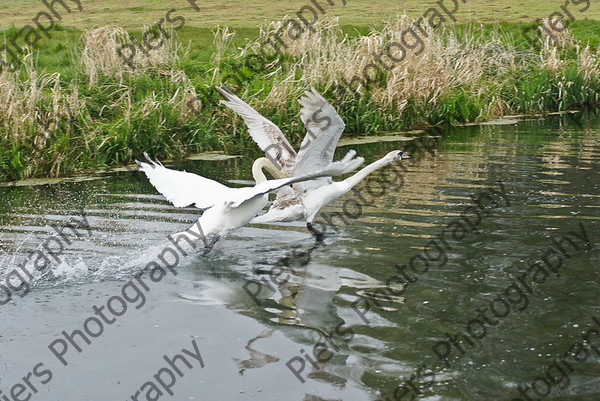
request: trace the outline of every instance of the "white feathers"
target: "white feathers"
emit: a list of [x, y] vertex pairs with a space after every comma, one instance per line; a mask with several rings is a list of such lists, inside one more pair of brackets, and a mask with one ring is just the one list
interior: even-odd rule
[[[299, 101], [302, 106], [300, 116], [307, 133], [297, 154], [293, 157], [293, 150], [288, 150], [289, 144], [279, 129], [274, 124], [263, 117], [255, 110], [225, 88], [216, 88], [229, 100], [222, 102], [242, 116], [248, 125], [251, 136], [269, 158], [269, 154], [265, 149], [277, 148], [279, 143], [285, 143], [287, 151], [285, 161], [286, 165], [291, 166], [291, 177], [301, 176], [322, 170], [332, 162], [335, 150], [340, 137], [344, 130], [345, 124], [334, 108], [314, 88], [304, 94]], [[399, 151], [395, 151], [365, 168], [353, 176], [339, 183], [335, 183], [328, 177], [299, 182], [290, 188], [283, 188], [277, 192], [277, 198], [267, 213], [251, 220], [255, 223], [275, 221], [292, 221], [303, 219], [310, 223], [321, 208], [341, 196], [372, 172], [397, 159], [392, 155], [403, 154]], [[254, 121], [260, 118], [269, 122], [269, 129], [258, 130]], [[346, 163], [355, 156], [355, 152], [351, 151], [338, 163]], [[249, 125], [249, 114], [253, 117]], [[270, 132], [277, 132], [276, 136]]]
[[[250, 135], [265, 153], [268, 158], [259, 158], [254, 162], [252, 170], [256, 185], [242, 188], [231, 188], [215, 181], [195, 174], [166, 168], [159, 161], [153, 161], [145, 154], [147, 162], [137, 162], [154, 187], [178, 208], [193, 205], [205, 211], [196, 224], [182, 233], [191, 239], [201, 238], [209, 249], [219, 238], [244, 225], [254, 218], [255, 222], [305, 219], [310, 223], [320, 208], [342, 195], [372, 172], [402, 157], [402, 151], [394, 151], [341, 182], [333, 182], [330, 177], [347, 173], [359, 167], [365, 160], [361, 157], [355, 157], [355, 151], [349, 151], [341, 161], [333, 162], [334, 152], [345, 125], [333, 107], [313, 89], [300, 99], [302, 106], [300, 116], [305, 126], [307, 133], [300, 150], [296, 153], [279, 128], [223, 86], [217, 89], [227, 100], [222, 102], [242, 117], [248, 127]], [[278, 196], [268, 213], [255, 218], [268, 202], [267, 193], [278, 190]], [[287, 177], [270, 180], [265, 179], [263, 167], [276, 177]]]
[[[191, 173], [168, 169], [158, 162], [152, 161], [145, 153], [148, 163], [136, 161], [155, 188], [176, 206], [187, 206], [193, 203], [198, 207], [206, 210], [191, 229], [195, 233], [201, 234], [204, 239], [217, 236], [222, 237], [231, 231], [243, 226], [260, 212], [268, 202], [266, 194], [284, 186], [324, 176], [341, 175], [356, 168], [365, 161], [361, 158], [353, 158], [353, 154], [349, 155], [342, 161], [330, 164], [319, 171], [297, 177], [291, 177], [272, 180], [266, 180], [260, 168], [255, 168], [263, 163], [262, 159], [255, 160], [253, 170], [257, 184], [252, 187], [230, 188], [204, 177]], [[187, 236], [192, 239], [198, 239], [199, 235]], [[211, 247], [215, 243], [211, 240]]]
[[145, 152], [144, 154], [149, 163], [136, 161], [151, 183], [161, 194], [176, 207], [185, 207], [193, 204], [196, 208], [206, 209], [212, 206], [217, 202], [228, 196], [230, 188], [213, 180], [191, 173], [166, 168], [159, 162], [152, 161]]
[[295, 160], [296, 153], [287, 140], [279, 128], [273, 123], [261, 115], [249, 105], [234, 94], [224, 85], [216, 88], [227, 100], [220, 101], [241, 116], [248, 127], [250, 135], [260, 148], [279, 170], [290, 172]]

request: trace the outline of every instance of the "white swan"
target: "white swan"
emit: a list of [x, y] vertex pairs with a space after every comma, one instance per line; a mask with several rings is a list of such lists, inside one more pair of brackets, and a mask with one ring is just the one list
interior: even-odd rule
[[294, 185], [294, 193], [279, 198], [273, 203], [268, 212], [252, 219], [250, 223], [261, 223], [277, 221], [288, 221], [305, 220], [308, 229], [318, 236], [322, 235], [312, 227], [312, 222], [321, 208], [342, 196], [348, 192], [370, 174], [375, 171], [394, 162], [407, 158], [402, 151], [396, 150], [389, 153], [382, 158], [368, 165], [347, 179], [337, 182], [332, 181], [316, 188], [312, 188], [307, 190], [302, 190], [302, 186]]
[[185, 207], [192, 204], [205, 211], [195, 224], [187, 230], [173, 235], [177, 242], [182, 235], [192, 241], [199, 240], [204, 241], [205, 253], [209, 252], [217, 241], [231, 231], [243, 226], [260, 212], [266, 205], [268, 201], [268, 193], [284, 186], [325, 176], [330, 176], [343, 174], [356, 168], [364, 162], [363, 158], [354, 158], [356, 152], [350, 151], [342, 160], [328, 165], [316, 172], [300, 176], [267, 180], [262, 168], [264, 168], [278, 178], [283, 175], [267, 158], [259, 158], [253, 163], [252, 170], [256, 185], [252, 187], [231, 188], [210, 179], [191, 173], [166, 168], [158, 161], [153, 161], [144, 153], [148, 163], [136, 161], [151, 183], [158, 191], [177, 207]]
[[[225, 85], [215, 88], [227, 99], [220, 101], [242, 117], [249, 129], [250, 135], [277, 169], [294, 177], [313, 172], [332, 162], [335, 149], [345, 126], [344, 122], [335, 110], [314, 88], [303, 96], [299, 101], [302, 106], [301, 117], [307, 132], [297, 155], [279, 128], [230, 91]], [[317, 236], [322, 235], [312, 228], [312, 222], [321, 208], [345, 194], [371, 173], [395, 161], [410, 158], [399, 150], [395, 150], [341, 182], [335, 182], [329, 177], [294, 184], [292, 187], [285, 187], [277, 191], [277, 196], [267, 213], [253, 218], [250, 223], [263, 223], [277, 221], [287, 221], [306, 220], [307, 228]]]

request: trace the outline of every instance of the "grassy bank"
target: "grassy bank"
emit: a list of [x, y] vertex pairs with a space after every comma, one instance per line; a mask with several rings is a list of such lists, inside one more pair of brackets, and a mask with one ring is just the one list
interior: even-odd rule
[[[0, 180], [71, 174], [75, 170], [125, 163], [145, 151], [158, 157], [181, 158], [191, 153], [215, 149], [233, 151], [255, 146], [238, 118], [218, 104], [218, 94], [212, 89], [223, 81], [282, 128], [297, 143], [303, 135], [297, 100], [303, 91], [314, 86], [332, 102], [346, 122], [346, 132], [374, 135], [382, 132], [426, 126], [482, 120], [509, 113], [552, 111], [595, 106], [600, 99], [600, 67], [597, 48], [600, 35], [596, 21], [577, 20], [553, 42], [543, 35], [528, 42], [521, 33], [529, 23], [513, 22], [482, 24], [467, 23], [433, 29], [426, 27], [420, 34], [423, 43], [399, 62], [389, 63], [390, 67], [373, 70], [367, 85], [356, 86], [352, 92], [342, 83], [363, 74], [367, 65], [391, 42], [401, 43], [401, 37], [412, 22], [405, 16], [376, 27], [340, 26], [338, 20], [321, 20], [312, 34], [301, 35], [295, 41], [285, 36], [287, 49], [282, 57], [271, 51], [266, 59], [258, 61], [259, 44], [273, 37], [277, 24], [253, 28], [211, 30], [187, 25], [168, 35], [172, 38], [146, 56], [139, 50], [126, 64], [114, 50], [132, 41], [124, 30], [113, 26], [84, 31], [60, 28], [25, 57], [16, 73], [5, 68], [0, 74]], [[4, 32], [7, 38], [17, 34], [17, 28]], [[142, 31], [132, 35], [142, 41]]]

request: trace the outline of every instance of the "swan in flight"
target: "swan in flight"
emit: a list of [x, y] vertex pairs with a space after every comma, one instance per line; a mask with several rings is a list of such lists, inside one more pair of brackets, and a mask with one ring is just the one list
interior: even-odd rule
[[[216, 88], [226, 99], [220, 101], [241, 116], [248, 127], [250, 135], [277, 169], [294, 177], [305, 175], [323, 168], [332, 162], [336, 146], [345, 127], [344, 122], [333, 107], [314, 89], [307, 91], [299, 101], [302, 106], [300, 117], [307, 132], [297, 154], [279, 128], [238, 97], [224, 85]], [[277, 196], [267, 213], [253, 218], [250, 223], [264, 223], [268, 222], [305, 220], [308, 229], [318, 237], [323, 235], [313, 228], [312, 222], [321, 208], [345, 194], [358, 184], [371, 173], [393, 162], [411, 158], [402, 151], [396, 150], [360, 170], [352, 176], [340, 182], [335, 182], [329, 177], [324, 177], [314, 180], [300, 182], [277, 190]]]
[[162, 195], [176, 207], [185, 207], [191, 205], [204, 210], [203, 214], [194, 225], [185, 231], [173, 235], [177, 241], [182, 237], [191, 240], [191, 244], [200, 239], [204, 242], [205, 253], [209, 252], [217, 241], [228, 233], [246, 224], [262, 210], [268, 203], [268, 193], [288, 185], [317, 178], [343, 174], [353, 170], [360, 166], [365, 160], [360, 157], [354, 158], [356, 152], [350, 151], [341, 161], [330, 163], [317, 171], [297, 176], [267, 180], [262, 168], [269, 172], [275, 177], [287, 176], [275, 167], [267, 158], [259, 158], [253, 163], [252, 173], [257, 185], [252, 187], [230, 188], [216, 181], [188, 172], [169, 169], [163, 166], [160, 162], [151, 160], [145, 152], [144, 155], [148, 162], [142, 162], [136, 161], [151, 183]]

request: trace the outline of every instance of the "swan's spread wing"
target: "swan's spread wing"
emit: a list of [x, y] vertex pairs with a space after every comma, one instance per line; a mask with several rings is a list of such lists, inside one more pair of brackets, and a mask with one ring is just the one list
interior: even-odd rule
[[296, 156], [296, 153], [279, 128], [269, 120], [264, 117], [249, 105], [234, 94], [224, 86], [215, 88], [228, 100], [220, 101], [241, 116], [248, 127], [250, 135], [273, 164], [280, 170], [288, 172], [292, 170]]
[[332, 162], [336, 146], [345, 127], [345, 124], [334, 108], [313, 88], [311, 91], [307, 91], [300, 101], [302, 106], [301, 113], [301, 117], [307, 132], [297, 156], [295, 165], [292, 172], [292, 176], [316, 172], [324, 168]]
[[361, 157], [353, 158], [355, 152], [351, 150], [342, 161], [331, 163], [317, 172], [300, 176], [273, 180], [269, 180], [251, 187], [235, 189], [235, 196], [230, 197], [230, 202], [226, 202], [228, 206], [233, 208], [238, 207], [244, 203], [258, 196], [261, 196], [285, 186], [321, 177], [327, 177], [340, 175], [353, 170], [362, 164], [365, 160]]
[[227, 195], [232, 189], [213, 180], [191, 173], [165, 168], [161, 163], [150, 160], [145, 153], [148, 163], [137, 161], [141, 169], [146, 175], [153, 186], [169, 201], [177, 207], [184, 207], [192, 204], [201, 209], [207, 209], [223, 199], [227, 199]]

